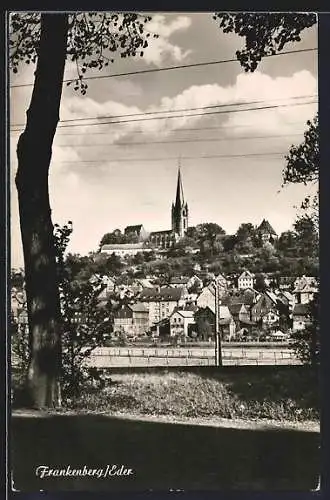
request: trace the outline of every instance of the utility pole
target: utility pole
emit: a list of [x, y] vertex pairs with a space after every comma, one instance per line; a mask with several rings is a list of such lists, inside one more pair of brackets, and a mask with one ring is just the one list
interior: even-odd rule
[[216, 281], [214, 282], [215, 286], [215, 366], [222, 366], [221, 339], [219, 329], [219, 294], [218, 285]]

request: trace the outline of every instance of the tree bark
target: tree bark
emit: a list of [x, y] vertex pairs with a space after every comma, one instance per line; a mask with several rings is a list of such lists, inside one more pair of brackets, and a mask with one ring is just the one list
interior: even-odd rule
[[59, 406], [60, 402], [61, 340], [61, 317], [52, 220], [49, 199], [48, 177], [52, 151], [52, 144], [58, 122], [67, 46], [68, 14], [41, 14], [41, 32], [34, 86], [25, 129], [20, 137], [17, 148], [18, 164], [16, 183], [18, 194], [20, 221], [24, 258], [29, 332], [32, 351], [28, 370], [27, 387], [31, 405], [38, 408]]

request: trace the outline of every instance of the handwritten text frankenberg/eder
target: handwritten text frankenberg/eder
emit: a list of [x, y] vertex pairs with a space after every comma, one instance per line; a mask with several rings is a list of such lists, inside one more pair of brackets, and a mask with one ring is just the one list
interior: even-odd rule
[[44, 465], [39, 465], [36, 469], [36, 476], [42, 479], [49, 477], [87, 477], [85, 476], [100, 478], [112, 477], [125, 476], [129, 476], [134, 474], [133, 469], [126, 467], [128, 466], [115, 464], [109, 465], [103, 468], [90, 468], [85, 465], [81, 468], [73, 468], [69, 465], [64, 468], [52, 468], [48, 466]]

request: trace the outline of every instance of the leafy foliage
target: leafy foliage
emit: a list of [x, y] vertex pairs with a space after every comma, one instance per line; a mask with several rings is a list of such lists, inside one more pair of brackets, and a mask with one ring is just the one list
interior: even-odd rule
[[[97, 69], [101, 70], [114, 62], [114, 53], [119, 53], [121, 58], [140, 56], [143, 56], [144, 51], [148, 46], [148, 38], [158, 38], [158, 35], [145, 30], [145, 25], [152, 20], [150, 16], [127, 12], [120, 13], [98, 12], [79, 12], [69, 15], [69, 22], [67, 52], [67, 58], [76, 64], [77, 78], [66, 83], [69, 85], [74, 83], [74, 89], [79, 90], [84, 96], [88, 87], [83, 77], [88, 69]], [[12, 13], [10, 20], [9, 47], [9, 59], [12, 70], [16, 74], [21, 61], [28, 64], [37, 62], [40, 35], [40, 13], [32, 12]]]
[[218, 12], [213, 15], [213, 19], [218, 22], [220, 21], [219, 26], [225, 33], [235, 33], [245, 38], [245, 46], [243, 50], [238, 50], [236, 53], [237, 58], [246, 72], [251, 71], [255, 71], [259, 63], [263, 57], [276, 54], [278, 52], [282, 51], [287, 43], [301, 41], [300, 35], [303, 30], [312, 26], [317, 23], [317, 16], [313, 13], [236, 13], [235, 14]]
[[293, 342], [292, 347], [298, 357], [304, 364], [316, 367], [320, 364], [320, 336], [319, 313], [319, 297], [317, 293], [312, 301], [308, 305], [308, 311], [309, 323], [303, 330], [295, 332], [293, 335]]
[[[319, 137], [319, 132], [318, 115], [316, 115], [312, 121], [308, 119], [307, 124], [308, 128], [304, 134], [304, 141], [298, 146], [291, 146], [289, 153], [286, 157], [286, 166], [283, 172], [283, 184], [294, 183], [298, 183], [306, 185], [311, 184], [317, 184], [319, 177], [320, 158]], [[313, 196], [309, 195], [302, 201], [301, 208], [303, 212], [302, 221], [309, 219], [313, 225], [316, 231], [318, 231], [319, 219], [319, 205], [318, 194]]]
[[64, 397], [70, 397], [78, 393], [82, 385], [92, 378], [99, 378], [97, 371], [86, 369], [86, 362], [95, 348], [103, 345], [111, 337], [111, 309], [108, 303], [100, 304], [99, 295], [103, 288], [102, 279], [96, 277], [92, 282], [72, 281], [65, 265], [64, 255], [72, 230], [72, 225], [68, 224], [61, 227], [56, 224], [54, 234], [60, 286], [61, 309], [63, 321], [62, 348], [62, 389]]
[[302, 183], [306, 185], [310, 182], [317, 182], [319, 175], [320, 156], [319, 139], [319, 132], [318, 115], [316, 115], [312, 121], [308, 119], [307, 124], [308, 128], [304, 134], [304, 140], [299, 146], [292, 145], [288, 154], [285, 158], [287, 163], [283, 175], [284, 184], [289, 183]]

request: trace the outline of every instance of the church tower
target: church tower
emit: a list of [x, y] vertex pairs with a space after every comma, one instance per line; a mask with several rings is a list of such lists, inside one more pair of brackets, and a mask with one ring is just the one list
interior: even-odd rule
[[181, 239], [185, 234], [188, 227], [188, 206], [184, 199], [182, 183], [181, 174], [180, 163], [178, 169], [178, 174], [176, 196], [175, 203], [172, 203], [172, 229]]

